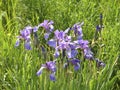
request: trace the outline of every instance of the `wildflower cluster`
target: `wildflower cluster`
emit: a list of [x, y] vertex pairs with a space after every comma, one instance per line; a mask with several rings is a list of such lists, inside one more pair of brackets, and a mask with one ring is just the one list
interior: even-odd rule
[[[43, 63], [37, 73], [38, 76], [42, 74], [43, 69], [46, 69], [51, 72], [50, 75], [50, 80], [54, 81], [56, 80], [55, 75], [57, 69], [56, 64], [57, 59], [62, 55], [64, 56], [66, 61], [64, 61], [63, 67], [66, 68], [70, 65], [72, 65], [74, 66], [74, 70], [76, 71], [80, 69], [80, 64], [82, 60], [81, 61], [78, 57], [78, 54], [81, 53], [84, 58], [84, 59], [91, 60], [95, 61], [96, 62], [98, 67], [103, 66], [105, 66], [105, 64], [101, 61], [98, 59], [94, 57], [94, 55], [89, 46], [89, 42], [88, 40], [84, 40], [83, 37], [82, 28], [83, 22], [81, 23], [77, 23], [70, 27], [65, 30], [54, 30], [54, 25], [53, 27], [54, 22], [53, 21], [45, 20], [37, 26], [33, 27], [29, 26], [25, 27], [24, 29], [20, 31], [20, 35], [17, 38], [17, 39], [15, 46], [18, 47], [22, 39], [24, 41], [24, 45], [27, 50], [31, 50], [31, 34], [35, 34], [34, 35], [35, 40], [37, 37], [38, 39], [37, 35], [38, 29], [42, 27], [45, 31], [44, 37], [47, 42], [47, 44], [55, 50], [55, 53], [54, 51], [53, 55], [55, 59], [56, 60], [46, 62], [44, 65]], [[52, 32], [54, 34], [52, 39], [49, 37]], [[73, 33], [72, 35], [71, 37], [71, 33]]]

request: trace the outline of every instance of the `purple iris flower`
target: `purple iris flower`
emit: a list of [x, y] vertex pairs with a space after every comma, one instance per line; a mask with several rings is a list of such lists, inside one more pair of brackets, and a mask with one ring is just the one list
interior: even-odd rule
[[37, 74], [38, 76], [42, 74], [43, 69], [46, 69], [50, 71], [51, 72], [50, 76], [50, 80], [55, 81], [56, 80], [55, 76], [56, 68], [56, 61], [48, 61], [50, 62], [46, 62], [46, 64], [42, 64], [41, 68], [38, 70]]
[[53, 27], [54, 22], [53, 21], [45, 20], [44, 21], [44, 22], [40, 24], [39, 23], [39, 27], [41, 27], [45, 28], [47, 32], [52, 32], [54, 29], [54, 25]]
[[93, 60], [93, 58], [94, 60], [93, 53], [89, 48], [85, 48], [84, 51], [84, 56], [86, 59]]
[[53, 21], [45, 20], [43, 20], [45, 21], [37, 26], [39, 27], [43, 27], [46, 31], [46, 33], [44, 35], [45, 40], [46, 40], [50, 37], [49, 36], [54, 29], [54, 25], [53, 27], [54, 22]]
[[58, 49], [63, 50], [63, 49], [67, 49], [69, 46], [70, 41], [71, 43], [71, 36], [68, 36], [64, 31], [60, 31], [56, 30], [55, 33], [55, 38], [57, 39], [57, 43]]
[[83, 25], [83, 21], [81, 24], [79, 23], [74, 24], [71, 30], [74, 30], [74, 34], [77, 35], [77, 39], [79, 40], [82, 39], [83, 35], [82, 31], [82, 27], [81, 26]]
[[71, 59], [73, 60], [68, 60], [67, 63], [64, 64], [64, 68], [67, 68], [69, 64], [72, 64], [74, 67], [75, 72], [76, 71], [80, 69], [80, 60], [78, 59]]
[[15, 45], [16, 47], [20, 45], [20, 40], [24, 40], [25, 41], [24, 45], [27, 50], [31, 50], [30, 42], [31, 44], [30, 39], [30, 35], [32, 31], [32, 27], [30, 26], [25, 27], [23, 30], [20, 31], [20, 36], [16, 37], [18, 38]]
[[32, 31], [32, 27], [30, 26], [25, 27], [23, 30], [20, 31], [20, 37], [26, 40], [29, 38]]
[[89, 42], [86, 40], [81, 40], [83, 39], [75, 41], [74, 41], [77, 45], [78, 48], [84, 49], [90, 47], [88, 46]]
[[66, 32], [57, 30], [53, 33], [55, 34], [55, 38], [59, 40], [64, 40], [65, 34], [65, 33]]
[[59, 47], [60, 50], [61, 47], [65, 47], [65, 43], [66, 44], [64, 40], [65, 34], [63, 31], [59, 31], [57, 29], [54, 33], [55, 36], [54, 39], [52, 39], [48, 41], [48, 45], [56, 49], [57, 48]]

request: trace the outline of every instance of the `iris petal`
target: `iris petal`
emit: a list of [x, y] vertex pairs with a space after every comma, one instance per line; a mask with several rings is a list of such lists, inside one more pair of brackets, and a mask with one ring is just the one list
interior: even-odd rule
[[38, 76], [42, 74], [42, 70], [46, 67], [41, 67], [37, 73], [36, 72], [37, 76]]
[[37, 26], [36, 25], [33, 29], [33, 32], [37, 32], [39, 27]]
[[48, 45], [54, 48], [56, 48], [56, 40], [52, 39], [48, 41]]
[[15, 47], [19, 46], [20, 42], [19, 38], [16, 42], [15, 46], [17, 46]]
[[74, 65], [74, 69], [75, 71], [79, 70], [80, 66], [80, 64], [78, 62], [77, 65]]
[[24, 45], [27, 50], [31, 50], [30, 42], [28, 42], [26, 41]]
[[55, 81], [56, 81], [55, 74], [56, 73], [52, 73], [51, 75], [50, 73], [50, 80]]
[[58, 50], [56, 50], [54, 54], [54, 57], [57, 58], [58, 58], [60, 54]]
[[45, 33], [44, 36], [44, 37], [46, 41], [49, 37], [50, 33]]

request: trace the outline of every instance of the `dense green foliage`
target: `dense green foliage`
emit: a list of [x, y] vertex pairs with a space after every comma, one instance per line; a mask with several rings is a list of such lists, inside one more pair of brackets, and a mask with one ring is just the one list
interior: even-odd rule
[[[0, 60], [0, 90], [119, 90], [120, 88], [120, 1], [118, 0], [62, 0], [1, 0], [0, 3]], [[41, 53], [41, 50], [34, 48], [30, 51], [25, 50], [23, 46], [16, 48], [14, 46], [16, 41], [16, 37], [21, 29], [28, 25], [35, 26], [44, 21], [46, 19], [53, 20], [54, 22], [55, 29], [64, 30], [68, 27], [72, 26], [75, 23], [84, 21], [83, 30], [84, 35], [84, 39], [90, 40], [90, 45], [94, 52], [96, 57], [105, 62], [106, 64], [105, 68], [99, 68], [101, 69], [96, 68], [96, 64], [92, 62], [86, 61], [81, 65], [81, 69], [77, 72], [71, 70], [67, 72], [59, 65], [59, 69], [56, 74], [57, 80], [58, 81], [54, 82], [50, 81], [46, 71], [39, 77], [36, 76], [36, 73], [42, 63], [44, 63], [49, 60], [52, 54], [49, 50], [45, 59]], [[93, 39], [96, 27], [99, 23], [99, 16], [101, 12], [103, 15], [103, 22], [104, 28], [102, 31], [102, 37], [93, 43]], [[39, 31], [39, 37], [40, 43], [50, 50], [50, 48], [46, 46], [45, 40], [44, 42], [43, 35], [44, 32], [41, 28]]]

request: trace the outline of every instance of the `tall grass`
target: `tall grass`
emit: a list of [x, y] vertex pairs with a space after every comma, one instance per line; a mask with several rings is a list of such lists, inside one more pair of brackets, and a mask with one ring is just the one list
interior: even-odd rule
[[[120, 88], [120, 37], [119, 39], [120, 31], [120, 0], [107, 0], [105, 3], [105, 0], [48, 0], [1, 0], [0, 5], [1, 10], [0, 13], [0, 70], [0, 90], [119, 90]], [[39, 77], [36, 76], [36, 73], [42, 63], [44, 63], [49, 60], [50, 60], [49, 55], [51, 53], [47, 53], [46, 59], [41, 55], [41, 51], [34, 48], [30, 51], [25, 50], [23, 46], [16, 48], [14, 46], [16, 39], [16, 37], [21, 29], [22, 29], [27, 25], [33, 26], [37, 25], [46, 19], [52, 20], [56, 23], [54, 25], [56, 29], [64, 30], [68, 27], [72, 26], [75, 23], [84, 21], [83, 31], [84, 35], [84, 39], [88, 39], [92, 43], [95, 31], [95, 27], [99, 24], [99, 16], [101, 12], [103, 15], [103, 22], [104, 28], [102, 31], [102, 35], [101, 39], [97, 40], [92, 46], [95, 57], [97, 57], [106, 63], [105, 68], [97, 69], [95, 62], [90, 65], [89, 61], [85, 61], [85, 62], [81, 64], [81, 68], [77, 73], [71, 69], [72, 73], [67, 73], [64, 69], [59, 67], [56, 74], [57, 80], [58, 81], [54, 82], [50, 81], [47, 72], [45, 72]], [[43, 36], [41, 33], [39, 36], [41, 44], [45, 46], [45, 41], [42, 40]], [[39, 33], [43, 32], [42, 29]]]

